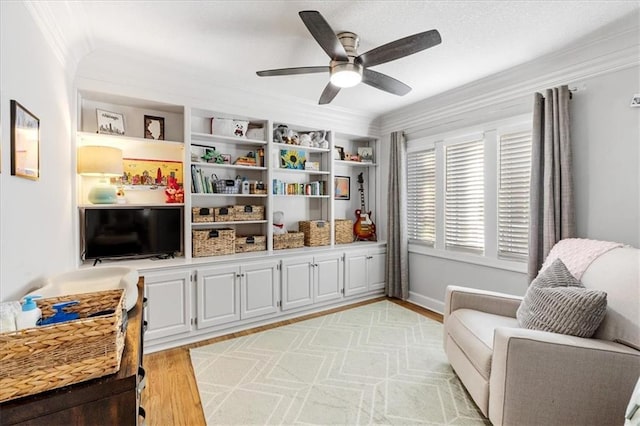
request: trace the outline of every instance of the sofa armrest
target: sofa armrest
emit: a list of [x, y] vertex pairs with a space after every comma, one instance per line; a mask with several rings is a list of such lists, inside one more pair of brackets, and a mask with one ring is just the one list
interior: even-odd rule
[[450, 313], [458, 309], [471, 309], [493, 314], [515, 318], [517, 310], [523, 298], [503, 293], [480, 290], [466, 287], [454, 286], [449, 285], [446, 289], [444, 319], [445, 322]]
[[640, 373], [640, 351], [609, 341], [583, 338], [527, 329], [497, 328], [494, 334], [494, 344], [490, 379], [489, 418], [494, 425], [589, 425], [620, 424], [624, 422], [625, 409]]

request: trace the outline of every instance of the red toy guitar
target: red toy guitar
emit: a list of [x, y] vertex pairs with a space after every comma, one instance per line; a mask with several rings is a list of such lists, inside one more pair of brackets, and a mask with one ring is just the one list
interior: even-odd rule
[[366, 212], [365, 205], [363, 185], [363, 172], [358, 175], [359, 190], [361, 201], [361, 208], [355, 211], [356, 221], [354, 224], [353, 231], [357, 241], [376, 241], [375, 226], [371, 218], [371, 211]]

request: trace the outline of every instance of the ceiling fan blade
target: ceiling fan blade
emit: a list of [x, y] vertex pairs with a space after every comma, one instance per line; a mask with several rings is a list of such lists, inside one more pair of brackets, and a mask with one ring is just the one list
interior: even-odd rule
[[393, 78], [381, 73], [367, 69], [364, 69], [362, 82], [376, 88], [401, 97], [411, 91], [411, 87]]
[[347, 61], [348, 57], [346, 52], [335, 33], [326, 21], [318, 11], [300, 11], [299, 14], [305, 25], [314, 38], [332, 60]]
[[329, 82], [323, 91], [319, 100], [319, 104], [322, 105], [330, 103], [340, 91], [340, 87], [338, 87]]
[[358, 56], [355, 60], [366, 67], [370, 67], [395, 60], [418, 52], [437, 45], [441, 43], [441, 38], [438, 30], [431, 30], [424, 32], [405, 37], [370, 50]]
[[330, 71], [330, 67], [326, 66], [313, 66], [311, 67], [300, 67], [279, 69], [265, 70], [256, 72], [257, 75], [262, 77], [269, 76], [278, 76], [289, 75], [306, 74], [328, 72]]

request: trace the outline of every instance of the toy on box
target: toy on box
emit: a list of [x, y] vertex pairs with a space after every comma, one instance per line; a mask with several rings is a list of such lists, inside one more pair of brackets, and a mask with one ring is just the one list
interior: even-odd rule
[[273, 235], [287, 234], [288, 231], [284, 225], [284, 212], [280, 211], [275, 211], [273, 214]]

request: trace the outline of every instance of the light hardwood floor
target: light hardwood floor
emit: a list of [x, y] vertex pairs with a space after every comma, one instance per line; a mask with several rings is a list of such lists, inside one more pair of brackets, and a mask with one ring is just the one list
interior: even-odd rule
[[242, 336], [344, 310], [380, 301], [385, 299], [437, 321], [442, 322], [442, 316], [411, 303], [390, 298], [378, 298], [289, 320], [281, 321], [276, 323], [218, 337], [193, 344], [144, 356], [143, 364], [147, 373], [147, 386], [142, 396], [142, 403], [147, 415], [146, 424], [151, 426], [178, 425], [192, 426], [205, 425], [205, 421], [189, 354], [189, 349], [214, 343]]

